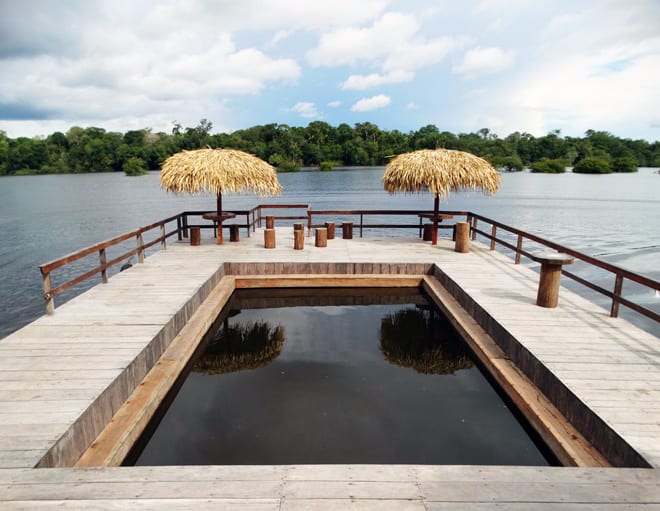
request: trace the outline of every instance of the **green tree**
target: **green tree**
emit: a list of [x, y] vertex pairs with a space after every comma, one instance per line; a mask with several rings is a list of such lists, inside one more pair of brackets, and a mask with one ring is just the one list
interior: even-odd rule
[[585, 158], [576, 163], [573, 169], [573, 173], [599, 174], [612, 173], [612, 168], [609, 161], [601, 158], [589, 157], [590, 158]]
[[564, 160], [560, 159], [551, 159], [545, 158], [539, 161], [533, 162], [530, 166], [532, 173], [564, 173], [566, 170], [566, 164]]
[[502, 168], [507, 171], [522, 171], [524, 167], [522, 160], [517, 154], [512, 154], [514, 155], [507, 156], [503, 158], [498, 166]]
[[634, 158], [630, 157], [621, 157], [615, 158], [612, 162], [612, 171], [618, 173], [630, 173], [638, 171], [638, 163]]
[[123, 170], [127, 176], [139, 176], [144, 175], [148, 173], [145, 162], [143, 159], [136, 157], [130, 157], [127, 161], [123, 163]]

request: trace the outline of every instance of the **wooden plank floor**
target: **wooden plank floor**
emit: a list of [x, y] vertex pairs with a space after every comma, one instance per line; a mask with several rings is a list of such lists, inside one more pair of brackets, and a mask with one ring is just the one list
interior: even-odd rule
[[401, 510], [405, 511], [448, 510], [544, 509], [555, 510], [660, 510], [660, 474], [657, 470], [637, 469], [611, 469], [392, 465], [306, 465], [296, 466], [131, 467], [96, 469], [0, 469], [0, 507], [5, 511], [62, 509], [79, 510], [150, 510], [154, 509], [203, 510], [222, 510], [226, 509], [284, 511], [353, 509]]
[[[259, 478], [269, 471], [285, 470], [273, 488], [247, 483], [253, 492], [246, 496], [222, 496], [223, 485], [210, 484], [198, 496], [166, 490], [163, 481], [199, 480], [200, 472], [218, 482], [235, 477], [236, 469], [209, 468], [139, 469], [128, 468], [81, 471], [70, 469], [31, 470], [52, 446], [112, 383], [116, 381], [157, 336], [173, 336], [171, 321], [214, 276], [223, 263], [357, 263], [366, 272], [377, 272], [390, 263], [435, 263], [580, 398], [654, 467], [660, 466], [660, 345], [657, 337], [640, 330], [621, 319], [608, 318], [607, 311], [562, 288], [558, 309], [545, 309], [534, 306], [538, 276], [534, 271], [476, 243], [469, 254], [457, 254], [447, 239], [434, 247], [415, 238], [370, 238], [328, 241], [328, 248], [314, 248], [312, 238], [306, 238], [305, 250], [295, 252], [289, 228], [278, 230], [277, 249], [265, 250], [261, 233], [219, 247], [209, 238], [198, 248], [180, 242], [94, 288], [58, 308], [53, 316], [43, 317], [0, 341], [0, 476], [3, 482], [2, 509], [48, 509], [72, 498], [82, 510], [91, 498], [98, 509], [149, 509], [161, 507], [160, 494], [196, 509], [219, 508], [212, 503], [242, 506], [248, 509], [304, 509], [310, 498], [321, 509], [334, 509], [333, 505], [350, 503], [358, 510], [375, 503], [398, 509], [489, 509], [496, 503], [506, 503], [506, 508], [526, 509], [529, 502], [546, 502], [552, 510], [579, 503], [581, 509], [628, 509], [644, 502], [649, 510], [658, 504], [658, 470], [597, 470], [466, 467], [409, 467], [400, 472], [394, 467], [370, 467], [359, 469], [366, 483], [376, 474], [389, 473], [387, 484], [379, 484], [375, 499], [359, 493], [351, 467], [258, 467]], [[306, 480], [321, 480], [323, 484], [293, 484], [290, 480], [294, 473], [304, 473]], [[114, 478], [128, 478], [137, 485], [124, 490], [109, 483]], [[92, 489], [112, 487], [114, 492], [102, 497]], [[528, 477], [537, 477], [545, 483], [522, 484]], [[426, 481], [420, 474], [435, 474], [437, 481]], [[268, 496], [256, 498], [267, 487]], [[324, 479], [334, 469], [332, 479]]]

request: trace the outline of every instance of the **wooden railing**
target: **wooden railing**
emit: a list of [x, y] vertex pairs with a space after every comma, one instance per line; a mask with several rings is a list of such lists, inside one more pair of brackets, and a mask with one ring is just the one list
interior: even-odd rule
[[[160, 244], [161, 248], [165, 250], [167, 238], [176, 235], [181, 236], [182, 228], [182, 215], [176, 215], [105, 241], [96, 244], [39, 266], [43, 280], [44, 298], [46, 302], [47, 313], [52, 314], [54, 310], [54, 297], [69, 288], [99, 273], [104, 284], [108, 282], [108, 269], [113, 266], [131, 258], [136, 254], [138, 263], [142, 263], [144, 259], [144, 253], [150, 247]], [[80, 275], [53, 288], [51, 274], [55, 270], [94, 254], [98, 254], [99, 264]], [[108, 248], [116, 246], [135, 237], [136, 247], [126, 251], [108, 261], [106, 253]], [[159, 229], [159, 234], [154, 240], [144, 243], [144, 233]], [[172, 222], [176, 222], [177, 228], [167, 233], [166, 226]]]
[[[188, 236], [188, 228], [195, 226], [205, 229], [214, 229], [210, 222], [196, 223], [206, 211], [186, 211], [179, 214], [78, 251], [40, 266], [43, 281], [47, 312], [53, 313], [55, 295], [95, 275], [100, 273], [102, 282], [107, 282], [107, 269], [137, 254], [140, 264], [144, 259], [144, 250], [159, 244], [163, 250], [166, 246], [166, 239], [174, 235], [180, 240]], [[453, 215], [455, 220], [461, 220], [464, 216], [470, 224], [472, 240], [479, 235], [489, 240], [491, 251], [500, 246], [513, 251], [515, 264], [519, 264], [522, 256], [532, 258], [532, 254], [524, 244], [534, 244], [573, 256], [577, 260], [611, 273], [614, 278], [614, 285], [611, 291], [562, 268], [562, 274], [576, 282], [611, 299], [610, 316], [616, 317], [622, 305], [656, 322], [660, 322], [660, 315], [652, 310], [623, 297], [623, 287], [626, 280], [636, 283], [656, 293], [660, 293], [660, 282], [609, 263], [481, 215], [466, 211], [440, 211], [446, 215]], [[248, 235], [261, 225], [266, 216], [273, 216], [280, 221], [307, 220], [308, 230], [323, 226], [319, 219], [323, 217], [346, 221], [350, 218], [362, 238], [366, 229], [416, 229], [422, 235], [423, 215], [431, 212], [426, 210], [311, 210], [307, 204], [260, 204], [249, 210], [233, 210], [237, 218], [222, 225], [228, 229], [231, 224], [237, 224], [246, 229]], [[52, 286], [51, 272], [83, 258], [98, 253], [99, 264], [80, 275], [57, 286]], [[136, 247], [107, 261], [106, 249], [135, 237]], [[383, 217], [416, 217], [414, 222], [381, 221]], [[157, 229], [161, 231], [154, 240], [147, 243], [143, 242], [143, 234]], [[304, 214], [272, 214], [282, 210], [304, 210]], [[166, 226], [176, 221], [176, 229], [166, 232]], [[439, 224], [439, 229], [452, 229], [454, 224]], [[377, 217], [372, 223], [365, 221], [370, 217]]]
[[[614, 278], [613, 290], [606, 289], [587, 280], [566, 269], [562, 269], [562, 275], [578, 283], [611, 299], [610, 317], [618, 317], [619, 305], [623, 305], [655, 321], [660, 323], [660, 315], [650, 309], [624, 298], [622, 294], [624, 281], [628, 280], [650, 289], [656, 293], [660, 293], [660, 282], [638, 274], [559, 244], [483, 216], [470, 212], [468, 220], [471, 225], [472, 240], [480, 235], [490, 240], [490, 249], [494, 250], [497, 245], [508, 248], [514, 252], [514, 260], [516, 264], [520, 263], [521, 255], [532, 259], [532, 253], [522, 247], [525, 241], [535, 243], [543, 246], [572, 256], [576, 259], [611, 273]], [[500, 235], [502, 231], [511, 234], [516, 240], [515, 245], [503, 239]], [[485, 223], [491, 228], [485, 230], [480, 226]]]
[[[355, 228], [359, 230], [359, 236], [363, 237], [365, 229], [418, 229], [418, 234], [421, 238], [424, 218], [423, 215], [428, 215], [434, 213], [429, 210], [308, 210], [308, 230], [318, 227], [323, 227], [324, 223], [315, 223], [314, 218], [318, 216], [351, 218]], [[406, 216], [417, 217], [416, 223], [371, 223], [365, 222], [365, 217], [399, 217]], [[439, 211], [440, 214], [469, 217], [470, 212], [463, 211]], [[439, 224], [438, 229], [452, 229], [453, 225], [445, 225]]]

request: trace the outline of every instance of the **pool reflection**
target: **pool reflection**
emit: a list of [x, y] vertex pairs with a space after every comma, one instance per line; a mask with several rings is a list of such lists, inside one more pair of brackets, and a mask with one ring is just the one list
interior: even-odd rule
[[[470, 353], [445, 320], [417, 290], [386, 290], [345, 290], [337, 297], [337, 291], [281, 290], [264, 296], [264, 290], [237, 293], [219, 319], [204, 351], [200, 354], [150, 439], [146, 438], [134, 454], [137, 465], [217, 464], [299, 464], [354, 463], [490, 464], [547, 465], [546, 459], [493, 388], [472, 361]], [[222, 341], [231, 338], [231, 350]]]

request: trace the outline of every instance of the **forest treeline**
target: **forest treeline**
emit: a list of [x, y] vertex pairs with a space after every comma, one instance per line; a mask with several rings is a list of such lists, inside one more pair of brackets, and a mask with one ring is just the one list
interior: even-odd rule
[[563, 172], [564, 166], [575, 166], [585, 172], [635, 171], [638, 166], [660, 167], [660, 143], [619, 138], [607, 132], [590, 130], [581, 138], [561, 136], [559, 130], [540, 137], [517, 132], [502, 138], [485, 128], [473, 133], [454, 134], [431, 125], [407, 133], [383, 130], [368, 122], [349, 125], [344, 123], [335, 127], [323, 121], [315, 121], [302, 128], [280, 124], [267, 124], [227, 133], [211, 134], [212, 122], [202, 118], [197, 126], [185, 128], [176, 123], [171, 133], [154, 132], [150, 129], [132, 130], [125, 133], [110, 132], [98, 127], [72, 127], [66, 133], [56, 132], [46, 137], [29, 137], [10, 138], [0, 130], [0, 175], [101, 172], [123, 171], [129, 174], [138, 174], [148, 169], [156, 170], [167, 157], [183, 149], [196, 149], [208, 146], [239, 149], [255, 155], [276, 166], [279, 171], [296, 171], [302, 166], [319, 166], [324, 171], [336, 166], [364, 166], [385, 165], [392, 156], [417, 149], [447, 148], [467, 151], [485, 158], [495, 166], [507, 170], [522, 170], [524, 166], [539, 172]]

